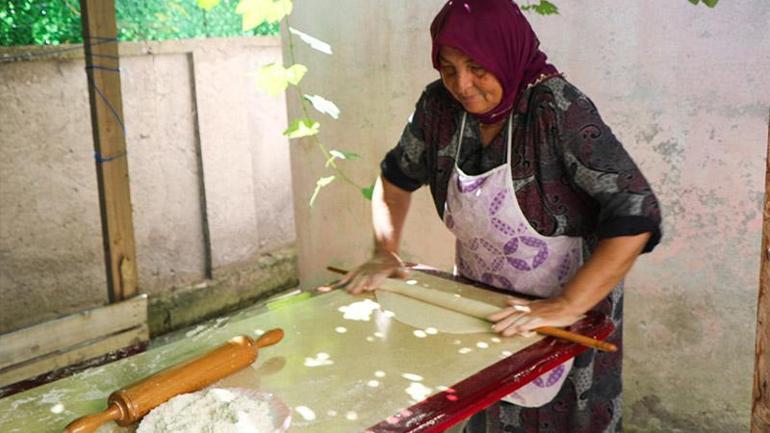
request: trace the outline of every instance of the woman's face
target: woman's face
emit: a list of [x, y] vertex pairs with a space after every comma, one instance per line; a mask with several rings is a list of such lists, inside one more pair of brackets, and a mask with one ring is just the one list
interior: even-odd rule
[[470, 113], [479, 114], [485, 113], [496, 107], [502, 99], [503, 88], [496, 77], [459, 50], [444, 45], [439, 51], [440, 71], [443, 83], [457, 101], [461, 103], [465, 110]]

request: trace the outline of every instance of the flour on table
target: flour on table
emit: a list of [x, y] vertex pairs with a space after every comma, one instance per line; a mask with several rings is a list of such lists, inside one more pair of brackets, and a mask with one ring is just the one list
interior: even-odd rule
[[188, 394], [183, 394], [175, 397], [151, 411], [142, 421], [137, 429], [137, 433], [273, 433], [276, 429], [271, 415], [269, 403], [255, 399], [244, 393], [222, 388], [215, 388]]

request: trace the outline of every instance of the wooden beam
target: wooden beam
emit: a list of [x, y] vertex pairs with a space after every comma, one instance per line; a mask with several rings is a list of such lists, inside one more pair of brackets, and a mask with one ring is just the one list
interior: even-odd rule
[[134, 296], [137, 291], [137, 277], [134, 240], [123, 115], [114, 0], [80, 0], [83, 38], [90, 99], [92, 127], [94, 143], [108, 290], [111, 303]]
[[765, 433], [770, 432], [770, 355], [767, 350], [770, 346], [770, 115], [768, 121], [767, 165], [766, 170], [765, 196], [759, 289], [757, 309], [756, 352], [753, 392], [751, 433]]
[[56, 352], [64, 351], [88, 341], [97, 339], [148, 323], [148, 304], [147, 295], [143, 294], [122, 302], [87, 310], [18, 330], [5, 334], [0, 334], [0, 371], [12, 365], [32, 360]]
[[149, 341], [149, 329], [147, 323], [147, 295], [143, 294], [126, 301], [92, 309], [9, 333], [0, 335], [0, 387], [2, 387], [115, 351], [140, 342]]
[[101, 338], [86, 342], [76, 348], [65, 351], [51, 353], [42, 358], [19, 365], [15, 365], [0, 371], [0, 387], [11, 385], [47, 373], [92, 359], [149, 340], [149, 327], [145, 324]]

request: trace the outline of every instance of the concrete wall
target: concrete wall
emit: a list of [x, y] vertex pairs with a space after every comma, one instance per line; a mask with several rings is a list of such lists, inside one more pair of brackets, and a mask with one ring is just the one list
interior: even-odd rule
[[[609, 0], [560, 1], [561, 16], [532, 17], [532, 22], [553, 62], [596, 102], [604, 118], [642, 168], [660, 196], [665, 220], [665, 239], [653, 255], [642, 257], [627, 280], [625, 381], [627, 429], [634, 432], [734, 433], [748, 431], [751, 389], [765, 153], [770, 101], [770, 31], [770, 7], [765, 0], [722, 1], [714, 10], [682, 0], [661, 2], [617, 2]], [[377, 162], [396, 141], [423, 86], [438, 76], [430, 67], [428, 25], [443, 2], [326, 0], [296, 0], [291, 25], [330, 43], [336, 52], [330, 58], [298, 43], [297, 56], [310, 69], [302, 90], [335, 100], [343, 112], [339, 121], [321, 118], [322, 142], [364, 155], [363, 160], [344, 164], [356, 180], [369, 183], [378, 173]], [[327, 175], [320, 155], [307, 140], [291, 145], [301, 282], [308, 286], [334, 278], [322, 269], [329, 263], [350, 267], [367, 257], [371, 244], [368, 205], [354, 189], [338, 183], [323, 191], [313, 210], [306, 204], [318, 176]], [[427, 191], [420, 190], [407, 222], [404, 256], [446, 269], [451, 264], [452, 243], [430, 204]], [[290, 113], [298, 113], [296, 104], [289, 103]]]
[[[283, 248], [295, 241], [287, 140], [280, 134], [286, 128], [285, 99], [262, 95], [254, 86], [254, 73], [260, 65], [282, 60], [279, 38], [230, 38], [201, 40], [121, 44], [121, 77], [140, 289], [151, 294], [151, 299], [166, 299], [177, 290], [213, 278], [208, 287], [221, 280], [238, 280], [233, 283], [244, 287], [265, 279], [264, 256]], [[0, 333], [107, 301], [102, 244], [87, 87], [82, 54], [74, 51], [32, 61], [0, 62], [0, 294]], [[291, 254], [281, 251], [279, 259], [283, 284], [294, 279]], [[38, 48], [4, 49], [5, 56], [45, 52]], [[281, 280], [274, 274], [267, 280]]]

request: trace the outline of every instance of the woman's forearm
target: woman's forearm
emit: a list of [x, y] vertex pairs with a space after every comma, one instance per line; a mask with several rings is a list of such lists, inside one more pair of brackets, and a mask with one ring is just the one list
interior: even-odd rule
[[643, 249], [651, 234], [646, 233], [638, 235], [608, 238], [600, 241], [592, 256], [576, 273], [564, 288], [563, 293], [556, 297], [533, 301], [514, 298], [508, 300], [509, 307], [489, 316], [488, 319], [495, 322], [493, 329], [505, 336], [528, 332], [542, 326], [569, 326], [579, 319], [581, 315], [588, 311], [606, 297], [630, 269], [636, 258]]
[[592, 308], [608, 295], [629, 271], [650, 237], [650, 232], [638, 235], [607, 238], [600, 241], [589, 260], [581, 267], [565, 287], [561, 297], [565, 300], [570, 309], [576, 314], [583, 314]]
[[380, 176], [376, 181], [372, 196], [372, 216], [375, 238], [375, 251], [386, 251], [392, 253], [397, 253], [399, 249], [402, 231], [411, 201], [411, 193], [396, 186]]

